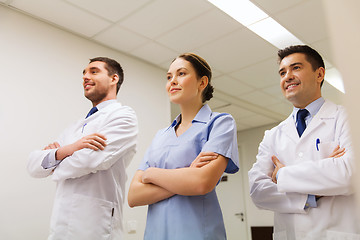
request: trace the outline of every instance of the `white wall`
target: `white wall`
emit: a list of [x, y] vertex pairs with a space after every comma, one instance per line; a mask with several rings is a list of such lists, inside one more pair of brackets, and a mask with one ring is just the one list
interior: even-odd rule
[[253, 203], [250, 197], [249, 192], [248, 172], [256, 161], [256, 157], [258, 150], [259, 145], [263, 138], [265, 131], [277, 125], [278, 124], [272, 124], [239, 132], [238, 133], [238, 141], [240, 158], [242, 169], [241, 169], [244, 181], [243, 185], [245, 202], [246, 210], [246, 214], [245, 214], [247, 222], [249, 236], [251, 232], [251, 226], [273, 226], [273, 211], [262, 210], [258, 209]]
[[[79, 118], [84, 117], [91, 107], [90, 101], [83, 97], [82, 80], [82, 71], [88, 63], [88, 59], [97, 56], [107, 56], [118, 60], [122, 65], [125, 71], [125, 80], [118, 97], [121, 102], [134, 108], [138, 115], [140, 131], [138, 152], [127, 171], [130, 180], [140, 162], [145, 149], [149, 144], [156, 130], [169, 124], [170, 109], [167, 96], [164, 89], [164, 71], [144, 62], [99, 45], [7, 8], [0, 6], [0, 136], [0, 183], [1, 187], [0, 196], [0, 239], [46, 239], [48, 232], [50, 214], [52, 208], [55, 186], [51, 179], [33, 179], [26, 173], [26, 164], [28, 155], [32, 150], [44, 147], [54, 139], [68, 125]], [[127, 239], [142, 239], [145, 220], [146, 208], [130, 210], [126, 203], [124, 221], [135, 219], [139, 221], [138, 225], [139, 231], [128, 236]]]
[[354, 178], [354, 185], [356, 189], [358, 203], [357, 214], [360, 215], [360, 175], [359, 171], [360, 167], [360, 153], [359, 149], [360, 143], [360, 126], [358, 122], [360, 117], [359, 106], [359, 93], [360, 89], [358, 59], [360, 55], [360, 50], [359, 46], [360, 40], [360, 14], [359, 16], [360, 2], [357, 0], [353, 0], [333, 1], [323, 0], [323, 3], [327, 19], [329, 32], [331, 39], [331, 44], [335, 61], [334, 63], [342, 75], [346, 92], [345, 97], [345, 105], [348, 111], [351, 129], [356, 162], [358, 171]]

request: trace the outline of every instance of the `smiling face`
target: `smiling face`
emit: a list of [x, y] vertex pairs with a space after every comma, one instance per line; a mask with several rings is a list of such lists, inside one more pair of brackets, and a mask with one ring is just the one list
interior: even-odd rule
[[321, 97], [321, 88], [320, 86], [321, 82], [324, 78], [325, 71], [323, 67], [320, 67], [314, 71], [311, 64], [306, 60], [305, 54], [301, 53], [295, 53], [284, 57], [280, 63], [279, 73], [280, 75], [280, 86], [282, 91], [284, 95], [295, 107], [300, 108], [305, 108], [309, 104], [320, 97]]
[[114, 99], [114, 92], [116, 97], [116, 84], [118, 80], [117, 73], [109, 77], [108, 72], [105, 67], [105, 63], [100, 61], [90, 62], [83, 72], [83, 81], [84, 93], [85, 97], [89, 99], [93, 104], [95, 106], [101, 102], [111, 99]]
[[197, 105], [202, 103], [202, 92], [206, 86], [208, 82], [206, 77], [199, 78], [194, 68], [191, 63], [181, 58], [177, 58], [170, 66], [167, 75], [167, 81], [166, 88], [170, 101], [176, 104], [195, 104]]

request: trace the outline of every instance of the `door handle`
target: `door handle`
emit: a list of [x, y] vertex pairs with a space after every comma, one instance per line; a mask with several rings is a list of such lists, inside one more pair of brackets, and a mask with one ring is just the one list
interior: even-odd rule
[[244, 220], [244, 213], [242, 212], [240, 213], [235, 213], [235, 216], [239, 217], [240, 218], [241, 218], [242, 223]]

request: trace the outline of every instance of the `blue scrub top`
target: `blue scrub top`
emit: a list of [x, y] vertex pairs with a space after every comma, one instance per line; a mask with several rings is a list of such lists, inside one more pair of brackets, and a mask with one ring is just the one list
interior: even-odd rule
[[[230, 173], [235, 173], [239, 170], [239, 166], [236, 123], [230, 114], [212, 112], [208, 105], [204, 105], [192, 121], [192, 125], [188, 130], [178, 137], [175, 132], [175, 127], [179, 123], [180, 114], [174, 121], [170, 127], [160, 130], [154, 138], [144, 157], [143, 161], [138, 170], [145, 170], [149, 167], [153, 167], [169, 169], [188, 167], [200, 152], [215, 152], [224, 156], [229, 159], [225, 172]], [[155, 240], [177, 240], [226, 239], [226, 235], [221, 211], [215, 189], [205, 195], [193, 196], [188, 196], [176, 195], [151, 205], [149, 205], [144, 239]]]

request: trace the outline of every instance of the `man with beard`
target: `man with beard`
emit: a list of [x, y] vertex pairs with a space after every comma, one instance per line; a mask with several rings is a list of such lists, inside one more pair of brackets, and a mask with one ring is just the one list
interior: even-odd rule
[[41, 150], [33, 151], [30, 155], [28, 163], [28, 171], [32, 177], [45, 177], [50, 176], [57, 184], [56, 193], [50, 227], [50, 234], [48, 239], [88, 240], [113, 239], [122, 239], [122, 207], [125, 194], [125, 183], [127, 179], [125, 169], [136, 152], [136, 139], [138, 130], [136, 115], [130, 107], [123, 106], [115, 100], [123, 80], [123, 70], [119, 63], [112, 59], [104, 57], [92, 58], [89, 64], [83, 71], [83, 82], [84, 94], [92, 103], [93, 107], [85, 118], [81, 119], [64, 131], [56, 141], [46, 146]]

